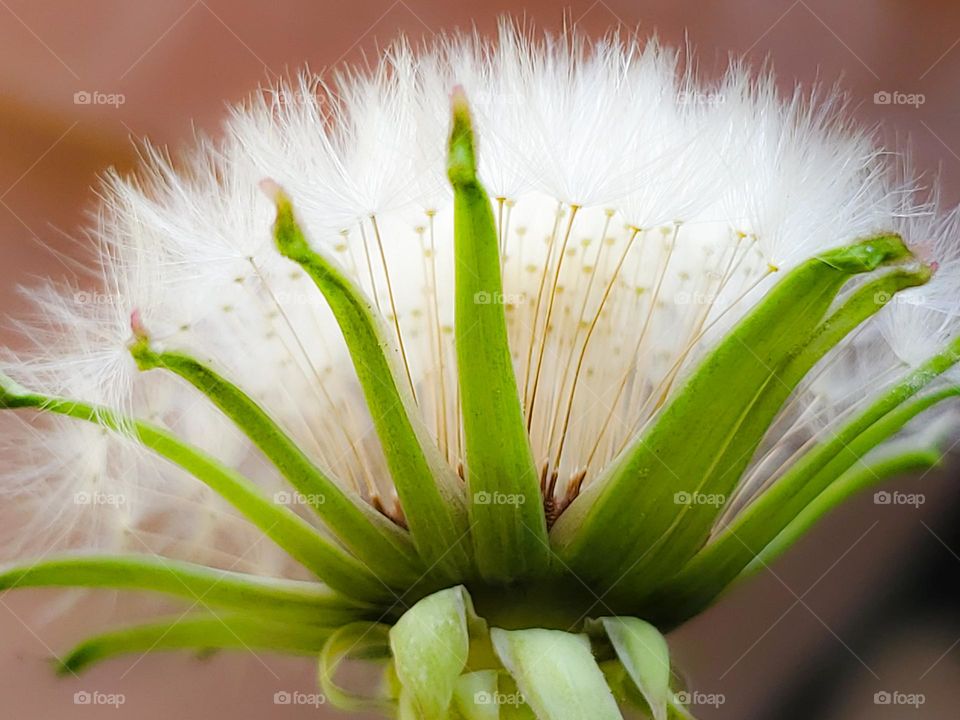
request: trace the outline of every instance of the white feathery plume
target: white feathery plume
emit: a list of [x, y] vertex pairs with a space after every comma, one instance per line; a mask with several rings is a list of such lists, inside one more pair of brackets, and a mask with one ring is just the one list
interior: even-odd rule
[[[960, 231], [960, 207], [944, 213], [934, 204], [930, 212], [919, 216], [907, 217], [897, 224], [897, 230], [915, 241], [915, 253], [937, 268], [932, 280], [920, 288], [913, 288], [898, 295], [881, 317], [880, 330], [892, 350], [901, 361], [914, 368], [940, 348], [960, 330], [960, 300], [957, 295], [960, 284], [960, 245], [953, 241]], [[947, 373], [957, 378], [955, 367]]]
[[[843, 101], [828, 91], [779, 99], [769, 75], [755, 76], [736, 62], [716, 86], [700, 85], [671, 49], [614, 35], [592, 44], [578, 34], [537, 40], [507, 22], [493, 45], [473, 36], [450, 36], [419, 50], [399, 41], [372, 70], [342, 72], [328, 85], [310, 74], [266, 91], [232, 112], [221, 141], [200, 138], [182, 163], [148, 147], [144, 171], [134, 179], [108, 178], [94, 230], [108, 303], [76, 302], [77, 289], [44, 286], [31, 290], [38, 318], [20, 327], [33, 349], [4, 363], [5, 373], [46, 391], [93, 401], [176, 428], [273, 491], [278, 481], [249, 445], [191, 388], [160, 373], [138, 373], [127, 352], [134, 313], [158, 346], [207, 360], [263, 404], [321, 466], [365, 497], [390, 507], [395, 495], [339, 330], [313, 284], [271, 247], [272, 205], [257, 187], [269, 177], [289, 193], [311, 240], [359, 284], [388, 319], [425, 421], [454, 469], [463, 461], [452, 329], [452, 203], [445, 183], [443, 149], [450, 86], [460, 82], [473, 100], [483, 179], [493, 197], [503, 252], [504, 298], [509, 336], [533, 451], [551, 501], [587, 486], [664, 404], [692, 362], [755, 303], [781, 272], [822, 251], [880, 231], [898, 230], [938, 266], [934, 281], [894, 303], [827, 357], [788, 403], [740, 488], [746, 501], [789, 463], [795, 449], [821, 434], [854, 403], [848, 376], [864, 391], [896, 364], [924, 358], [957, 329], [958, 212], [925, 220], [927, 202], [903, 191], [890, 158], [843, 118]], [[94, 488], [92, 476], [130, 499], [111, 521], [70, 514], [85, 529], [62, 537], [97, 547], [126, 545], [126, 532], [169, 533], [171, 543], [200, 555], [244, 554], [244, 538], [210, 520], [231, 515], [204, 489], [120, 439], [57, 420], [51, 434], [17, 421], [4, 442], [21, 460], [4, 468], [4, 490], [24, 497], [45, 537], [70, 508], [48, 504]], [[883, 336], [895, 352], [881, 362], [875, 358]]]

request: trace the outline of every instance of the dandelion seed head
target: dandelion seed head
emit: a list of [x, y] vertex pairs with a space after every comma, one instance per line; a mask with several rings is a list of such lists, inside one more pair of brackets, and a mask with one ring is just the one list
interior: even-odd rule
[[[843, 100], [833, 89], [777, 94], [771, 77], [734, 62], [718, 83], [704, 83], [678, 53], [658, 43], [614, 34], [594, 42], [575, 32], [562, 37], [536, 36], [506, 22], [493, 43], [472, 35], [448, 35], [420, 48], [400, 40], [369, 68], [342, 70], [328, 80], [309, 74], [264, 90], [231, 111], [221, 140], [200, 137], [182, 159], [146, 146], [142, 172], [131, 178], [108, 176], [92, 232], [106, 303], [77, 303], [75, 288], [45, 285], [31, 289], [36, 318], [19, 326], [32, 347], [4, 361], [4, 372], [49, 394], [76, 397], [175, 427], [271, 489], [277, 480], [249, 444], [183, 384], [157, 373], [139, 373], [129, 354], [132, 313], [159, 349], [181, 350], [215, 366], [266, 408], [318, 464], [369, 501], [395, 502], [383, 455], [339, 329], [312, 282], [272, 246], [273, 205], [261, 189], [266, 178], [285, 190], [312, 244], [360, 286], [400, 340], [424, 422], [453, 469], [464, 462], [453, 336], [453, 212], [443, 159], [451, 87], [461, 84], [473, 107], [482, 179], [493, 199], [502, 254], [503, 296], [475, 299], [504, 304], [514, 367], [547, 500], [561, 504], [596, 477], [661, 409], [697, 359], [759, 300], [780, 274], [823, 251], [878, 232], [899, 231], [938, 267], [930, 285], [908, 292], [834, 352], [800, 388], [771, 431], [740, 488], [746, 501], [789, 463], [795, 449], [826, 431], [852, 405], [851, 388], [875, 387], [893, 368], [925, 358], [957, 330], [957, 212], [942, 214], [847, 115]], [[242, 542], [209, 520], [223, 511], [212, 498], [137, 451], [58, 421], [56, 442], [20, 421], [7, 442], [25, 460], [4, 473], [6, 486], [31, 498], [81, 491], [95, 477], [134, 498], [110, 525], [91, 519], [88, 536], [97, 547], [123, 537], [122, 527], [167, 533], [175, 546], [239, 553]], [[37, 462], [40, 445], [54, 449], [53, 460]], [[47, 525], [54, 509], [37, 515]]]

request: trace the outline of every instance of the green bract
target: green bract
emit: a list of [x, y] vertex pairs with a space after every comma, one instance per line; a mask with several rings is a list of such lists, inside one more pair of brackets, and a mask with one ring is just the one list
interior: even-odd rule
[[[691, 716], [680, 702], [663, 632], [701, 612], [733, 583], [773, 559], [844, 498], [895, 473], [936, 464], [936, 448], [894, 443], [872, 452], [923, 410], [960, 393], [958, 386], [932, 383], [960, 360], [959, 338], [801, 454], [783, 475], [717, 532], [724, 503], [678, 503], [677, 497], [704, 494], [725, 499], [733, 492], [785, 402], [826, 354], [903, 289], [927, 283], [932, 270], [916, 261], [900, 237], [885, 233], [823, 253], [792, 269], [702, 358], [633, 441], [548, 527], [539, 470], [535, 464], [509, 345], [504, 305], [478, 300], [502, 295], [501, 254], [493, 206], [477, 175], [476, 143], [465, 95], [454, 92], [447, 170], [454, 200], [455, 337], [465, 462], [461, 478], [444, 458], [426, 428], [387, 319], [333, 260], [311, 245], [297, 221], [293, 197], [268, 184], [276, 203], [275, 241], [278, 252], [304, 269], [329, 306], [345, 340], [402, 507], [402, 519], [387, 517], [316, 465], [262, 406], [216, 369], [182, 352], [156, 350], [146, 330], [137, 327], [130, 348], [141, 370], [173, 373], [192, 385], [240, 429], [294, 489], [310, 499], [311, 521], [269, 499], [252, 481], [162, 427], [68, 398], [43, 396], [0, 376], [0, 407], [60, 414], [122, 433], [205, 483], [317, 578], [312, 582], [270, 579], [147, 556], [66, 555], [0, 571], [0, 588], [47, 586], [100, 587], [163, 593], [192, 603], [191, 614], [91, 638], [61, 660], [61, 670], [73, 672], [120, 653], [186, 648], [205, 649], [248, 647], [319, 656], [319, 681], [328, 701], [346, 709], [372, 709], [389, 716], [430, 720], [533, 718], [542, 720], [617, 719], [630, 706], [658, 720]], [[379, 685], [366, 695], [345, 689], [338, 678], [343, 662], [360, 659], [379, 667]], [[509, 504], [490, 503], [490, 497], [511, 497]]]

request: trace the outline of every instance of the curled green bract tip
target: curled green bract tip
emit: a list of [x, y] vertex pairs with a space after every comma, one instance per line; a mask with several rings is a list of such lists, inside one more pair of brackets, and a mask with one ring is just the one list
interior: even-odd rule
[[0, 408], [9, 409], [15, 409], [21, 407], [28, 407], [33, 404], [31, 400], [32, 393], [4, 373], [0, 371]]
[[448, 178], [455, 189], [460, 186], [477, 182], [477, 162], [472, 118], [468, 102], [463, 88], [459, 86], [452, 92], [451, 103], [452, 125], [449, 142], [447, 169]]

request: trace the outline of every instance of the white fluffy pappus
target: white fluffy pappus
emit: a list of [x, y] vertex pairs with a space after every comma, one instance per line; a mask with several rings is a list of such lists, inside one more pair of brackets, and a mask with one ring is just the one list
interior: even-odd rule
[[[942, 214], [867, 134], [851, 125], [836, 94], [820, 92], [779, 97], [769, 74], [757, 76], [736, 62], [717, 84], [700, 83], [678, 54], [652, 40], [536, 36], [505, 22], [495, 42], [454, 34], [417, 49], [400, 40], [372, 69], [343, 71], [328, 83], [313, 75], [265, 91], [231, 112], [222, 141], [203, 139], [180, 161], [148, 148], [140, 176], [108, 178], [93, 229], [99, 289], [47, 286], [31, 290], [38, 316], [18, 327], [33, 348], [5, 358], [2, 369], [23, 384], [54, 394], [95, 402], [169, 426], [273, 491], [280, 487], [274, 470], [195, 390], [159, 371], [139, 373], [129, 356], [130, 316], [136, 311], [159, 348], [189, 352], [214, 366], [264, 405], [314, 459], [347, 487], [391, 512], [397, 500], [340, 332], [311, 280], [272, 248], [273, 206], [257, 186], [271, 177], [289, 193], [310, 239], [339, 262], [389, 321], [409, 372], [420, 410], [448, 463], [458, 468], [463, 456], [453, 341], [452, 202], [443, 171], [450, 87], [463, 84], [474, 112], [482, 178], [493, 198], [503, 256], [504, 296], [477, 299], [505, 304], [512, 352], [536, 461], [543, 471], [545, 499], [561, 506], [593, 479], [667, 401], [692, 363], [758, 301], [780, 274], [818, 252], [879, 232], [899, 231], [924, 260], [938, 265], [934, 280], [893, 303], [830, 354], [793, 395], [741, 483], [739, 501], [746, 501], [788, 465], [801, 448], [907, 368], [934, 352], [959, 329], [957, 213]], [[30, 521], [5, 548], [20, 555], [17, 538], [37, 538], [40, 552], [60, 546], [158, 551], [211, 564], [286, 572], [277, 555], [256, 546], [256, 539], [212, 493], [127, 440], [68, 419], [44, 422], [5, 416], [4, 453], [18, 458], [4, 467], [3, 492], [25, 507]], [[124, 497], [120, 506], [71, 507], [78, 493]]]

